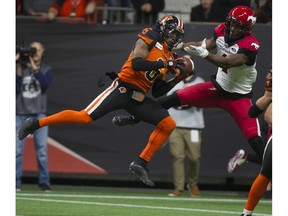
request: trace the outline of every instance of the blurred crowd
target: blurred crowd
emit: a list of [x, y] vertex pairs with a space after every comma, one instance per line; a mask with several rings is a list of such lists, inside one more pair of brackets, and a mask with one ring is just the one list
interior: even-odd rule
[[[141, 24], [149, 24], [154, 23], [158, 20], [160, 12], [170, 11], [173, 8], [172, 1], [168, 0], [16, 0], [16, 14], [19, 15], [33, 16], [50, 21], [55, 21], [56, 18], [69, 18], [69, 21], [74, 20], [74, 22], [99, 23], [121, 23], [130, 22]], [[224, 22], [227, 14], [234, 6], [243, 5], [251, 7], [257, 15], [257, 23], [263, 23], [272, 24], [272, 0], [199, 0], [191, 1], [190, 21], [205, 22]], [[128, 12], [135, 11], [134, 15], [129, 16]], [[108, 13], [107, 11], [103, 9], [108, 9]], [[183, 13], [183, 11], [178, 12]]]

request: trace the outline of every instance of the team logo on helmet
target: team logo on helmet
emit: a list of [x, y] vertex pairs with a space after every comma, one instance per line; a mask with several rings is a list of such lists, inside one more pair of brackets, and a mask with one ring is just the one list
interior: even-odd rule
[[248, 16], [247, 21], [251, 21], [253, 25], [256, 23], [256, 17], [254, 16]]
[[255, 46], [253, 47], [257, 50], [260, 46], [257, 44], [253, 42], [252, 44], [251, 42], [251, 46]]

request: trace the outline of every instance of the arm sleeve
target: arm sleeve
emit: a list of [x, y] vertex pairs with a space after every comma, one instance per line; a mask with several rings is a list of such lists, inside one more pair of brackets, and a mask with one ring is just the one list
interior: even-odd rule
[[248, 114], [250, 118], [255, 118], [259, 116], [264, 110], [259, 109], [257, 105], [255, 104], [253, 104], [249, 109]]
[[136, 71], [156, 70], [157, 69], [164, 68], [164, 62], [162, 61], [151, 61], [144, 59], [140, 57], [137, 57], [132, 59], [132, 69]]

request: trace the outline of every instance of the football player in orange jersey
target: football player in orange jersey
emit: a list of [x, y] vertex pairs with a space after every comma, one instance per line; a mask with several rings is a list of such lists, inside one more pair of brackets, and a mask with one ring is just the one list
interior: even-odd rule
[[[266, 191], [268, 185], [272, 179], [272, 133], [268, 140], [266, 145], [264, 154], [261, 169], [258, 175], [254, 181], [251, 187], [245, 207], [242, 212], [241, 216], [251, 216], [255, 208], [259, 201]], [[252, 119], [258, 116], [265, 110], [264, 118], [268, 124], [272, 127], [272, 69], [268, 73], [266, 78], [265, 89], [264, 95], [257, 100], [249, 109], [249, 115]]]
[[[20, 128], [18, 132], [18, 136], [20, 140], [24, 139], [27, 135], [44, 126], [68, 123], [73, 123], [86, 124], [96, 120], [109, 112], [120, 109], [125, 110], [131, 114], [136, 116], [143, 121], [155, 125], [155, 129], [150, 136], [147, 145], [140, 155], [139, 158], [130, 164], [130, 171], [140, 178], [146, 185], [153, 186], [154, 184], [148, 177], [146, 165], [159, 148], [163, 145], [166, 140], [175, 127], [175, 122], [170, 116], [167, 110], [157, 102], [146, 96], [147, 93], [151, 88], [153, 97], [159, 97], [165, 94], [171, 89], [180, 81], [190, 75], [180, 69], [184, 63], [180, 60], [176, 60], [176, 54], [171, 50], [179, 44], [184, 36], [184, 28], [183, 21], [172, 15], [168, 15], [158, 20], [155, 28], [145, 28], [138, 34], [138, 38], [127, 60], [110, 86], [99, 95], [84, 109], [80, 111], [70, 110], [65, 110], [38, 120], [29, 117]], [[170, 72], [175, 74], [177, 68], [181, 72], [169, 80], [168, 79], [166, 73]]]

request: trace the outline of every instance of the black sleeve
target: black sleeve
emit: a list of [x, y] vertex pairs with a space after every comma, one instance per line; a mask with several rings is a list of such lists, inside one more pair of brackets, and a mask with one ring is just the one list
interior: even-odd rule
[[140, 57], [137, 57], [132, 59], [132, 69], [136, 71], [143, 71], [149, 70], [147, 71], [159, 69], [161, 68], [164, 68], [164, 62], [162, 61], [151, 61], [144, 59]]
[[172, 79], [167, 82], [166, 82], [163, 80], [159, 80], [155, 81], [155, 82], [152, 87], [152, 93], [153, 97], [157, 98], [162, 96], [168, 93], [168, 92], [179, 82], [174, 78]]
[[248, 114], [250, 118], [255, 118], [259, 116], [264, 110], [259, 109], [256, 104], [253, 104], [249, 109]]
[[245, 55], [249, 58], [249, 62], [246, 64], [250, 66], [254, 64], [256, 60], [257, 53], [253, 51], [246, 49], [239, 49], [237, 53], [241, 53]]

